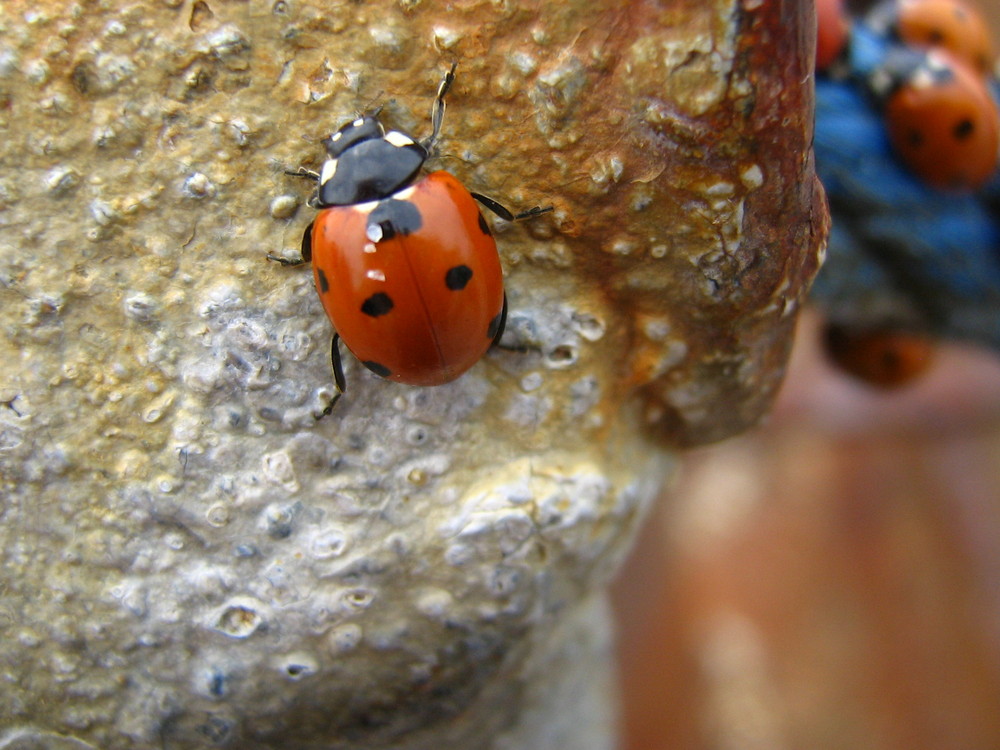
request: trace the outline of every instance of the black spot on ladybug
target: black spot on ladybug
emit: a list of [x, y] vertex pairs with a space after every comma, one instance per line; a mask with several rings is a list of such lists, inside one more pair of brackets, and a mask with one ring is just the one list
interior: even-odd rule
[[377, 317], [386, 314], [392, 310], [394, 306], [392, 299], [386, 293], [378, 292], [365, 299], [361, 306], [361, 311], [365, 314], [372, 317]]
[[482, 213], [478, 211], [478, 221], [479, 227], [483, 234], [489, 236], [493, 236], [489, 225]]
[[924, 141], [923, 133], [919, 130], [915, 129], [910, 129], [907, 134], [907, 141], [912, 148], [918, 148], [923, 145]]
[[473, 276], [473, 271], [467, 265], [458, 265], [451, 268], [446, 272], [445, 279], [446, 286], [453, 291], [459, 291], [464, 289]]
[[368, 369], [380, 377], [387, 378], [392, 374], [390, 369], [380, 363], [373, 361], [363, 361], [362, 364]]
[[486, 335], [488, 339], [495, 339], [499, 331], [503, 316], [503, 311], [501, 311], [489, 323]]
[[320, 290], [323, 295], [329, 292], [329, 285], [328, 280], [323, 270], [318, 268], [317, 271], [317, 275], [319, 282]]
[[422, 218], [418, 209], [413, 203], [404, 200], [388, 199], [380, 202], [369, 215], [366, 229], [366, 233], [369, 240], [376, 243], [389, 240], [400, 235], [405, 236], [418, 231], [422, 225]]
[[899, 352], [890, 348], [880, 353], [879, 357], [882, 370], [889, 374], [897, 373], [902, 364], [902, 359]]
[[970, 118], [965, 118], [954, 125], [952, 132], [955, 139], [960, 141], [965, 140], [972, 136], [975, 130], [975, 124]]

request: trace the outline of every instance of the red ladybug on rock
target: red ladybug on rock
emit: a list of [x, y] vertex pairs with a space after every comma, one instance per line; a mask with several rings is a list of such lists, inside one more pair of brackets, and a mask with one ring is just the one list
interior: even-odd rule
[[536, 207], [516, 215], [492, 199], [467, 190], [458, 179], [443, 170], [421, 175], [441, 130], [447, 94], [454, 80], [454, 64], [440, 84], [432, 109], [432, 133], [421, 142], [403, 132], [384, 129], [376, 114], [366, 114], [346, 124], [323, 141], [328, 157], [318, 174], [304, 169], [288, 173], [316, 180], [317, 188], [311, 203], [321, 210], [303, 234], [301, 260], [267, 256], [288, 266], [312, 261], [317, 291], [335, 330], [331, 356], [338, 392], [320, 416], [327, 415], [346, 388], [338, 343], [340, 339], [372, 373], [400, 383], [425, 386], [449, 383], [471, 368], [502, 336], [507, 310], [500, 259], [490, 227], [476, 202], [509, 222], [538, 215], [553, 209]]

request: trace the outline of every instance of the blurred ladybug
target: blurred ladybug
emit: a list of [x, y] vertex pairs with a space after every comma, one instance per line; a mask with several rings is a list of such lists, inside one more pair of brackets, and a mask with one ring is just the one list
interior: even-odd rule
[[421, 168], [430, 156], [441, 129], [446, 95], [454, 80], [454, 64], [440, 85], [432, 107], [432, 135], [420, 142], [400, 131], [386, 131], [374, 112], [347, 123], [323, 141], [328, 157], [318, 174], [303, 168], [287, 174], [316, 180], [317, 189], [309, 204], [321, 209], [303, 234], [300, 260], [266, 256], [286, 266], [312, 262], [316, 289], [335, 330], [331, 348], [331, 360], [338, 391], [319, 417], [328, 415], [346, 388], [339, 348], [339, 340], [371, 371], [384, 378], [411, 385], [438, 385], [453, 381], [474, 365], [503, 334], [507, 308], [499, 256], [490, 228], [476, 201], [507, 221], [532, 217], [553, 209], [535, 207], [516, 216], [494, 200], [467, 190], [454, 176], [442, 170], [420, 177]]
[[931, 50], [925, 53], [900, 52], [887, 61], [887, 68], [878, 73], [891, 81], [883, 110], [890, 143], [900, 158], [917, 176], [935, 187], [950, 189], [975, 189], [984, 185], [994, 174], [1000, 150], [1000, 113], [983, 79], [943, 51]]
[[[869, 16], [851, 23], [850, 41], [833, 74], [816, 74], [815, 163], [829, 200], [832, 220], [826, 261], [812, 288], [812, 299], [837, 319], [850, 318], [852, 328], [921, 331], [942, 339], [966, 339], [1000, 350], [1000, 177], [995, 146], [979, 146], [963, 153], [962, 144], [995, 128], [998, 81], [989, 79], [994, 101], [984, 103], [982, 77], [941, 49], [934, 50], [928, 63], [928, 50], [904, 44], [896, 32], [875, 25]], [[958, 102], [972, 100], [969, 118], [953, 116], [960, 108], [943, 96], [945, 110], [939, 113], [923, 98], [963, 88], [949, 71], [960, 68], [977, 82], [965, 87], [974, 93], [956, 96]], [[966, 185], [966, 189], [941, 189], [941, 185]]]
[[817, 36], [815, 66], [817, 71], [824, 71], [831, 67], [840, 57], [847, 43], [850, 29], [850, 21], [844, 6], [843, 0], [816, 0]]
[[873, 26], [893, 33], [904, 43], [915, 47], [944, 49], [970, 66], [981, 75], [988, 75], [994, 59], [994, 50], [989, 27], [985, 19], [976, 7], [963, 0], [890, 0], [876, 7], [870, 17]]
[[927, 371], [934, 359], [934, 344], [926, 337], [900, 331], [855, 329], [830, 323], [825, 330], [824, 347], [828, 356], [841, 370], [871, 385], [889, 389], [909, 384]]

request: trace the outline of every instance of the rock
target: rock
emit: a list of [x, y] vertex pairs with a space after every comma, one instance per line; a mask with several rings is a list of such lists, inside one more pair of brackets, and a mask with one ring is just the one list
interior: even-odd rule
[[[668, 447], [721, 438], [751, 425], [765, 410], [781, 377], [798, 306], [818, 264], [827, 218], [811, 165], [811, 17], [799, 3], [464, 3], [444, 8], [425, 2], [140, 3], [117, 0], [102, 5], [22, 6], [0, 23], [1, 207], [0, 554], [2, 558], [0, 747], [201, 748], [606, 748], [612, 743], [613, 707], [603, 591], [672, 462]], [[308, 271], [278, 267], [265, 254], [294, 255], [311, 212], [288, 201], [310, 189], [283, 170], [320, 165], [323, 137], [360, 111], [381, 105], [385, 122], [423, 137], [438, 81], [451, 61], [459, 62], [435, 165], [516, 209], [552, 203], [554, 212], [522, 224], [495, 223], [511, 310], [505, 342], [454, 384], [414, 389], [381, 380], [345, 354], [349, 390], [328, 418], [314, 418], [333, 391], [328, 327]]]

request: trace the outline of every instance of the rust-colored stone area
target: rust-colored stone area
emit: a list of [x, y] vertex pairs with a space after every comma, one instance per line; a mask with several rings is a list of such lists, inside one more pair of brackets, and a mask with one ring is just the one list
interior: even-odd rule
[[618, 581], [619, 646], [623, 661], [627, 750], [787, 749], [834, 750], [994, 750], [1000, 746], [1000, 502], [1000, 362], [993, 354], [945, 347], [925, 379], [892, 395], [849, 380], [821, 359], [816, 324], [804, 326], [776, 414], [768, 427], [713, 448], [692, 453]]

